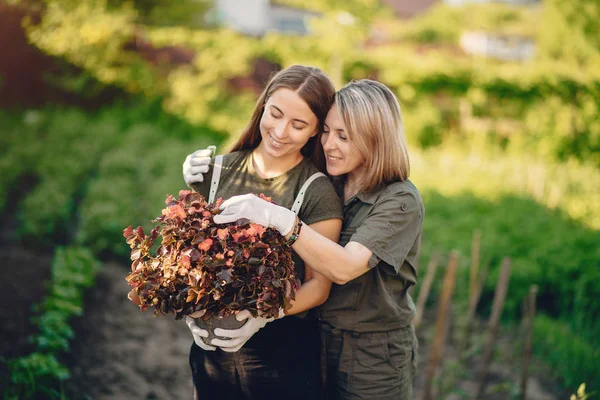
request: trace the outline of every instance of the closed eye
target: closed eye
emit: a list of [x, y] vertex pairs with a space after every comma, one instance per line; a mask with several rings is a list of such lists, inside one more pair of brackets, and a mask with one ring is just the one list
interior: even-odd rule
[[297, 130], [301, 130], [304, 129], [307, 125], [304, 124], [292, 123], [293, 128]]

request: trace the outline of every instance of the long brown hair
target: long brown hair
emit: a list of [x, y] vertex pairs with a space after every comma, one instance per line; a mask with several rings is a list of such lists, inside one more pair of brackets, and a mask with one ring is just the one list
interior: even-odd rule
[[254, 149], [261, 143], [260, 123], [266, 102], [275, 91], [282, 88], [287, 88], [297, 93], [307, 104], [318, 120], [318, 131], [316, 135], [310, 138], [301, 150], [303, 156], [310, 159], [322, 173], [326, 170], [325, 160], [320, 138], [324, 127], [324, 121], [333, 102], [335, 91], [334, 85], [324, 72], [317, 68], [300, 65], [293, 65], [277, 73], [269, 82], [257, 101], [251, 119], [238, 140], [229, 152]]
[[358, 184], [359, 191], [369, 192], [384, 184], [408, 179], [410, 171], [409, 157], [404, 132], [400, 107], [396, 97], [388, 87], [376, 81], [364, 79], [351, 82], [337, 92], [335, 96], [335, 102], [348, 133], [351, 142], [356, 146], [364, 164], [364, 173]]

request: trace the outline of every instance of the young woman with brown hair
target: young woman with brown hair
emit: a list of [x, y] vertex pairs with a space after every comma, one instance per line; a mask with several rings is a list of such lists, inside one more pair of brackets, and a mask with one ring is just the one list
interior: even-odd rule
[[[219, 197], [226, 199], [242, 193], [263, 193], [287, 211], [297, 214], [317, 232], [334, 241], [338, 240], [341, 227], [341, 205], [332, 184], [318, 169], [324, 169], [323, 153], [320, 140], [326, 115], [332, 104], [335, 91], [329, 78], [317, 68], [296, 65], [282, 70], [273, 77], [259, 98], [250, 122], [230, 153], [214, 158], [205, 156], [203, 164], [192, 166], [198, 171], [219, 170], [221, 175], [194, 183], [192, 187], [211, 201]], [[276, 398], [287, 399], [320, 399], [324, 395], [320, 372], [319, 333], [313, 308], [323, 303], [328, 296], [332, 281], [311, 269], [296, 254], [294, 258], [296, 272], [302, 283], [296, 294], [292, 307], [276, 319], [252, 318], [244, 310], [237, 315], [238, 320], [248, 319], [242, 328], [248, 333], [244, 340], [229, 348], [217, 349], [204, 343], [207, 332], [197, 327], [192, 317], [185, 319], [196, 340], [191, 349], [190, 362], [194, 383], [199, 398], [256, 399]], [[300, 208], [293, 205], [299, 200], [302, 204]], [[310, 180], [308, 188], [304, 185]]]

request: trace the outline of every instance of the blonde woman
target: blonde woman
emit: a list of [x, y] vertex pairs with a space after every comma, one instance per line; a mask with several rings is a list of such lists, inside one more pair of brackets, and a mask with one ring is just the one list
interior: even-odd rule
[[[371, 80], [362, 80], [349, 84], [336, 93], [334, 103], [326, 118], [324, 132], [321, 139], [329, 173], [343, 202], [344, 217], [341, 236], [337, 243], [321, 235], [295, 215], [252, 195], [235, 196], [222, 204], [223, 211], [214, 222], [224, 223], [246, 218], [254, 222], [275, 227], [293, 242], [293, 248], [313, 269], [334, 282], [329, 297], [319, 311], [324, 370], [329, 399], [412, 399], [412, 381], [415, 371], [417, 342], [412, 323], [415, 313], [414, 304], [407, 290], [416, 283], [416, 260], [420, 242], [424, 212], [423, 204], [417, 188], [408, 180], [410, 169], [399, 104], [392, 92], [382, 84]], [[237, 331], [222, 335], [231, 338], [231, 342], [218, 345], [233, 345], [240, 338]]]

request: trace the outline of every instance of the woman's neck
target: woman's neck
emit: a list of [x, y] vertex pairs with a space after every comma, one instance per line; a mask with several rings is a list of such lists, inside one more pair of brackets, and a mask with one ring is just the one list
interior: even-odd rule
[[274, 157], [266, 152], [261, 141], [261, 143], [252, 153], [252, 164], [254, 169], [258, 176], [264, 179], [274, 178], [283, 174], [292, 169], [302, 161], [304, 157], [300, 152], [279, 157]]
[[344, 193], [345, 201], [349, 200], [358, 193], [359, 184], [360, 178], [363, 176], [364, 168], [360, 167], [350, 172], [346, 176], [346, 181], [344, 187]]

